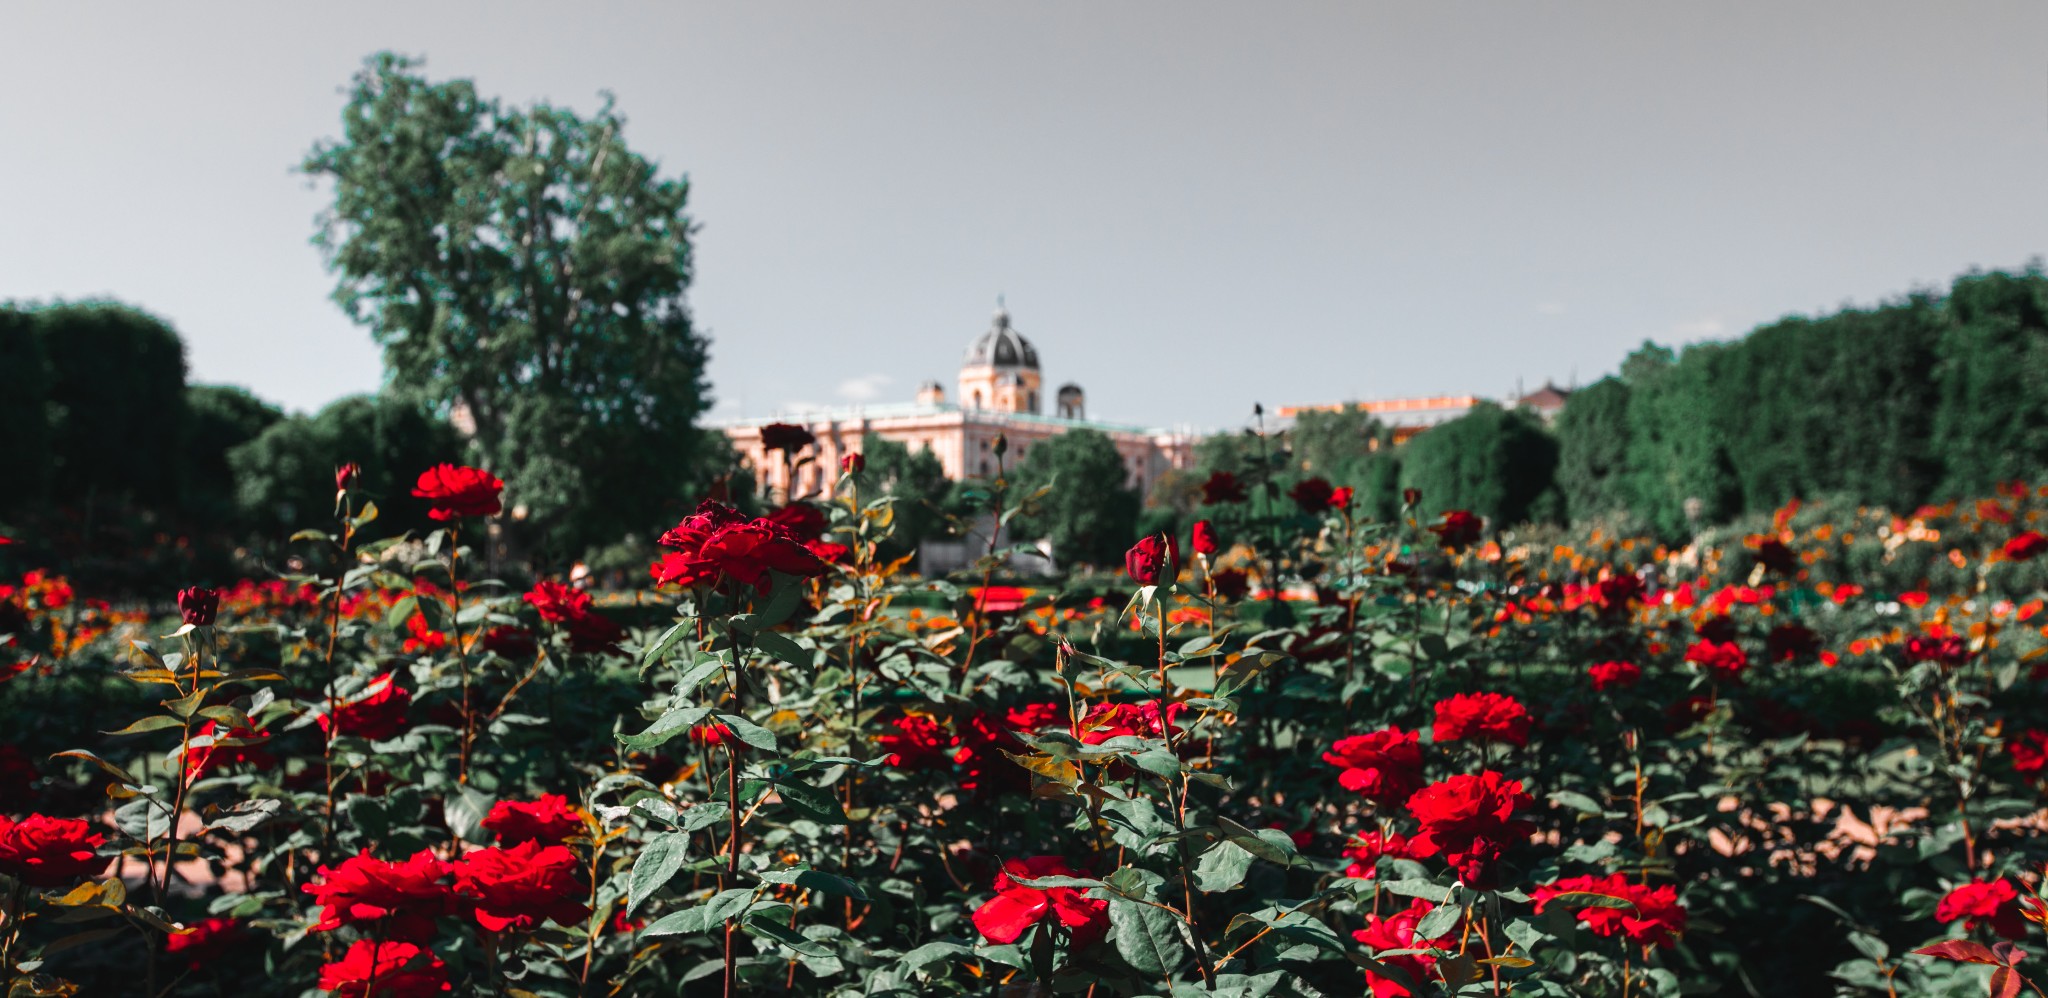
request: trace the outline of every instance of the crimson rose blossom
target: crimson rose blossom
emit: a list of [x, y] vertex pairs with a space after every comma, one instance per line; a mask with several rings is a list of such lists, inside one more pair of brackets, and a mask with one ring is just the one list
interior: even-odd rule
[[[1391, 950], [1435, 950], [1456, 951], [1460, 928], [1454, 926], [1442, 936], [1433, 939], [1419, 938], [1415, 931], [1422, 920], [1434, 910], [1436, 905], [1423, 898], [1413, 898], [1408, 907], [1384, 916], [1368, 914], [1366, 927], [1352, 933], [1355, 940], [1371, 948], [1375, 953]], [[1377, 961], [1404, 972], [1413, 983], [1426, 988], [1437, 957], [1427, 952], [1375, 957]], [[1367, 970], [1367, 981], [1373, 998], [1406, 998], [1414, 993], [1393, 979]]]
[[1338, 780], [1342, 786], [1375, 802], [1390, 807], [1400, 807], [1422, 784], [1423, 759], [1417, 732], [1388, 727], [1379, 731], [1340, 739], [1322, 757], [1324, 761], [1343, 770]]
[[997, 895], [974, 911], [971, 920], [984, 937], [997, 944], [1013, 943], [1031, 926], [1049, 918], [1068, 931], [1076, 947], [1085, 947], [1101, 939], [1108, 930], [1107, 901], [1086, 898], [1082, 889], [1068, 887], [1036, 888], [1016, 883], [1013, 878], [1036, 879], [1054, 876], [1076, 877], [1080, 875], [1058, 857], [1040, 856], [1007, 861], [993, 884]]
[[1330, 507], [1342, 510], [1349, 509], [1355, 490], [1349, 486], [1342, 486], [1333, 490], [1329, 499]]
[[1718, 681], [1732, 684], [1741, 682], [1743, 673], [1749, 665], [1748, 655], [1740, 646], [1731, 641], [1709, 641], [1696, 642], [1689, 646], [1685, 655], [1685, 661], [1696, 664]]
[[1637, 684], [1642, 676], [1642, 669], [1634, 663], [1621, 661], [1610, 661], [1596, 664], [1590, 667], [1589, 671], [1595, 691], [1605, 691], [1611, 688], [1629, 688]]
[[1193, 524], [1191, 535], [1191, 548], [1194, 553], [1200, 555], [1213, 555], [1219, 548], [1214, 526], [1207, 520], [1199, 520]]
[[1479, 540], [1482, 534], [1483, 522], [1480, 517], [1466, 510], [1452, 510], [1444, 513], [1438, 522], [1427, 529], [1437, 534], [1441, 544], [1451, 549], [1462, 549]]
[[474, 900], [474, 917], [486, 931], [533, 931], [546, 919], [567, 927], [590, 917], [591, 909], [571, 899], [587, 896], [588, 890], [578, 879], [579, 862], [575, 854], [565, 846], [528, 841], [510, 848], [485, 848], [468, 853], [454, 866], [457, 892]]
[[1432, 731], [1434, 741], [1439, 743], [1462, 740], [1497, 741], [1519, 746], [1527, 744], [1533, 721], [1525, 706], [1513, 697], [1503, 694], [1483, 692], [1468, 694], [1456, 694], [1434, 704], [1435, 721]]
[[771, 512], [765, 519], [784, 528], [798, 540], [802, 542], [815, 541], [822, 537], [829, 527], [829, 520], [824, 511], [817, 506], [806, 502], [798, 501], [784, 505]]
[[68, 887], [101, 874], [109, 865], [110, 857], [101, 857], [96, 851], [106, 840], [83, 820], [50, 817], [34, 813], [17, 823], [0, 813], [0, 871], [31, 887], [42, 888]]
[[799, 425], [777, 422], [760, 428], [760, 440], [766, 450], [778, 450], [793, 453], [815, 443], [816, 437], [812, 432]]
[[1126, 570], [1131, 579], [1142, 586], [1170, 584], [1177, 578], [1179, 568], [1177, 538], [1172, 534], [1157, 534], [1144, 537], [1126, 552]]
[[1352, 861], [1345, 870], [1345, 877], [1360, 879], [1372, 879], [1376, 877], [1376, 863], [1382, 857], [1409, 858], [1409, 843], [1406, 836], [1374, 830], [1355, 834], [1350, 844], [1341, 854]]
[[535, 584], [534, 588], [523, 596], [523, 601], [534, 607], [543, 620], [553, 623], [564, 623], [587, 612], [591, 606], [593, 598], [590, 593], [552, 580], [541, 580]]
[[581, 816], [560, 794], [543, 794], [534, 802], [497, 801], [481, 825], [494, 833], [499, 844], [507, 846], [536, 841], [547, 845], [559, 844], [569, 837], [583, 831], [585, 827]]
[[457, 899], [445, 882], [452, 868], [424, 848], [400, 864], [375, 859], [366, 849], [333, 868], [321, 866], [318, 870], [319, 881], [302, 886], [322, 908], [321, 918], [311, 931], [328, 931], [347, 925], [361, 925], [389, 919], [381, 930], [391, 938], [421, 941], [432, 939], [435, 934], [434, 918], [457, 911]]
[[[355, 942], [339, 961], [321, 967], [319, 987], [344, 998], [429, 998], [452, 990], [444, 962], [422, 947], [408, 942], [363, 939]], [[369, 990], [373, 981], [376, 989], [374, 997]]]
[[2026, 729], [2008, 741], [2008, 750], [2012, 757], [2015, 771], [2024, 774], [2038, 773], [2048, 766], [2048, 732], [2036, 729]]
[[1312, 477], [1296, 484], [1288, 494], [1294, 500], [1304, 513], [1313, 515], [1323, 512], [1331, 507], [1333, 503], [1334, 489], [1328, 481], [1319, 477]]
[[1523, 791], [1522, 784], [1489, 769], [1477, 775], [1461, 774], [1422, 789], [1407, 802], [1408, 811], [1421, 823], [1421, 831], [1409, 840], [1414, 855], [1422, 858], [1442, 854], [1466, 884], [1478, 889], [1490, 889], [1497, 885], [1498, 871], [1494, 868], [1510, 845], [1527, 840], [1536, 828], [1531, 822], [1514, 818], [1515, 810], [1533, 805], [1533, 799]]
[[842, 472], [851, 475], [857, 475], [863, 473], [865, 469], [865, 460], [863, 455], [859, 453], [851, 453], [842, 457], [841, 462]]
[[336, 468], [334, 480], [337, 492], [344, 492], [354, 485], [360, 473], [360, 466], [354, 462], [348, 462]]
[[954, 751], [959, 742], [935, 717], [923, 714], [905, 714], [888, 722], [895, 732], [876, 736], [877, 744], [888, 751], [885, 762], [892, 767], [906, 769], [932, 769], [950, 766], [953, 761]]
[[214, 916], [186, 926], [188, 931], [170, 934], [165, 941], [165, 953], [179, 958], [189, 969], [198, 970], [210, 962], [229, 956], [242, 944], [246, 932], [243, 925], [234, 917]]
[[2026, 926], [2019, 905], [2017, 892], [2009, 882], [2000, 879], [1988, 882], [1978, 881], [1961, 884], [1952, 890], [1939, 902], [1935, 914], [1937, 922], [1948, 923], [1961, 919], [1965, 920], [1965, 931], [1974, 931], [1980, 923], [1988, 925], [1998, 936], [2017, 941], [2025, 938]]
[[438, 521], [448, 521], [467, 516], [486, 516], [498, 514], [502, 509], [500, 497], [504, 482], [489, 473], [473, 467], [439, 464], [421, 474], [412, 495], [429, 501], [429, 518]]
[[221, 595], [217, 590], [201, 587], [190, 587], [177, 592], [176, 600], [183, 623], [196, 627], [212, 626], [216, 619]]
[[1604, 876], [1585, 876], [1562, 879], [1552, 884], [1538, 887], [1533, 893], [1536, 912], [1542, 913], [1549, 902], [1561, 900], [1566, 905], [1585, 902], [1565, 895], [1589, 894], [1624, 900], [1632, 905], [1627, 908], [1588, 906], [1574, 912], [1576, 919], [1586, 923], [1593, 933], [1603, 937], [1622, 935], [1644, 947], [1671, 948], [1684, 933], [1687, 923], [1687, 911], [1678, 901], [1675, 887], [1666, 885], [1654, 888], [1632, 884], [1621, 873]]
[[1787, 623], [1774, 628], [1766, 637], [1766, 657], [1772, 661], [1794, 661], [1816, 657], [1821, 649], [1821, 640], [1815, 632], [1801, 625]]
[[[1140, 703], [1097, 704], [1080, 720], [1081, 738], [1084, 744], [1093, 745], [1121, 736], [1135, 736], [1145, 738], [1164, 738], [1166, 733], [1160, 722], [1160, 708], [1157, 700]], [[1174, 723], [1185, 708], [1183, 704], [1174, 703], [1166, 707], [1168, 723]]]
[[1961, 637], [1950, 636], [1917, 636], [1907, 640], [1906, 656], [1912, 662], [1934, 661], [1946, 666], [1960, 665], [1969, 658], [1970, 652], [1967, 644]]
[[1203, 502], [1207, 505], [1216, 505], [1246, 502], [1248, 497], [1245, 487], [1233, 473], [1222, 471], [1216, 471], [1202, 484]]
[[352, 699], [337, 703], [333, 716], [322, 714], [317, 718], [323, 730], [331, 729], [335, 735], [353, 735], [374, 741], [388, 740], [405, 730], [411, 697], [407, 691], [395, 685], [392, 674], [387, 673], [374, 679]]
[[2021, 561], [2030, 560], [2048, 549], [2048, 537], [2039, 532], [2029, 530], [2013, 537], [2003, 546], [2004, 553], [2010, 560]]
[[802, 577], [814, 577], [827, 574], [829, 567], [783, 528], [764, 519], [724, 527], [707, 539], [699, 550], [699, 557], [717, 566], [718, 571], [737, 582], [765, 591], [771, 581], [771, 571]]

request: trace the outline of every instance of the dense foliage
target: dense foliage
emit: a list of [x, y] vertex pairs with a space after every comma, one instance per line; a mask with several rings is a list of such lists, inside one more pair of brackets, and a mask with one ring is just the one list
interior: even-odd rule
[[[1363, 521], [1352, 490], [1302, 479], [1268, 504], [1265, 471], [1205, 485], [1204, 508], [1242, 515], [1129, 545], [1124, 572], [1042, 590], [917, 578], [879, 557], [897, 505], [856, 461], [826, 499], [747, 513], [709, 501], [661, 535], [647, 590], [601, 593], [548, 578], [522, 591], [484, 579], [476, 542], [507, 509], [496, 475], [447, 464], [376, 482], [352, 465], [318, 476], [336, 520], [293, 537], [292, 571], [272, 580], [178, 591], [170, 618], [112, 608], [32, 565], [9, 565], [0, 594], [0, 722], [0, 958], [15, 994], [691, 994], [1269, 994], [1975, 994], [2033, 983], [2023, 944], [2039, 930], [2048, 716], [2042, 713], [2048, 491], [2010, 484], [1984, 500], [1896, 515], [1874, 508], [1787, 505], [1759, 529], [1678, 550], [1603, 533], [1563, 545], [1488, 538], [1466, 511]], [[418, 499], [431, 532], [366, 542], [372, 491]], [[1005, 516], [1048, 496], [1001, 487]]]

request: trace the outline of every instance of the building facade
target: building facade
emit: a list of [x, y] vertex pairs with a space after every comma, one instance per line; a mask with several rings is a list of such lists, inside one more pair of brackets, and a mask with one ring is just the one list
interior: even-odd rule
[[[1064, 384], [1047, 397], [1036, 349], [1011, 323], [1007, 310], [997, 309], [990, 327], [970, 344], [957, 375], [953, 399], [937, 381], [924, 382], [913, 402], [786, 413], [768, 418], [715, 421], [710, 425], [723, 431], [761, 485], [778, 494], [800, 497], [829, 491], [844, 456], [858, 452], [868, 434], [934, 454], [950, 479], [990, 477], [996, 473], [995, 442], [999, 435], [1007, 441], [1006, 466], [1014, 468], [1033, 447], [1075, 428], [1095, 429], [1109, 437], [1124, 461], [1128, 484], [1144, 496], [1162, 473], [1191, 466], [1196, 438], [1192, 433], [1087, 420], [1084, 393], [1077, 384]], [[775, 422], [803, 426], [817, 438], [813, 461], [796, 470], [794, 484], [780, 453], [770, 454], [761, 441], [761, 428]]]

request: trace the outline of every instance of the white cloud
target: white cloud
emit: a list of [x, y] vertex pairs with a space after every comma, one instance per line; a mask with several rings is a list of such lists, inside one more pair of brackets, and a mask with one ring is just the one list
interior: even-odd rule
[[884, 388], [893, 382], [893, 378], [887, 374], [871, 373], [842, 381], [837, 389], [837, 393], [841, 398], [854, 402], [868, 402], [879, 398]]

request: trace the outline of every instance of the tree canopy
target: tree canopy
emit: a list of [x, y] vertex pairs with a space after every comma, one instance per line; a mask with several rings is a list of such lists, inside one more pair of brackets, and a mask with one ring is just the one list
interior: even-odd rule
[[414, 61], [387, 53], [374, 56], [352, 82], [341, 138], [319, 143], [302, 163], [305, 172], [332, 183], [333, 199], [316, 236], [338, 280], [334, 299], [381, 344], [394, 386], [417, 391], [442, 411], [465, 410], [475, 422], [474, 457], [507, 481], [507, 508], [522, 508], [531, 540], [559, 554], [574, 554], [628, 531], [657, 529], [689, 500], [707, 444], [692, 422], [707, 408], [706, 341], [694, 328], [684, 298], [694, 269], [685, 179], [661, 177], [656, 164], [628, 148], [609, 96], [591, 117], [542, 103], [516, 108], [480, 95], [471, 80], [429, 81]]
[[1025, 494], [1056, 482], [1055, 489], [1033, 503], [1028, 512], [1015, 521], [1018, 534], [1050, 538], [1056, 558], [1064, 563], [1117, 564], [1133, 540], [1140, 507], [1140, 496], [1127, 486], [1128, 472], [1111, 439], [1099, 430], [1076, 428], [1033, 445], [1010, 478], [1013, 494]]

